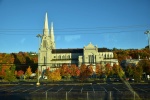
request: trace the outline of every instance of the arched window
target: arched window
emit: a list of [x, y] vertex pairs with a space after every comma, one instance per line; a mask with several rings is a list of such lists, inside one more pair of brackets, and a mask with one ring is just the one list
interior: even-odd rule
[[61, 59], [61, 55], [60, 56], [59, 54], [58, 59]]
[[89, 63], [92, 64], [94, 63], [94, 55], [89, 55]]
[[67, 59], [70, 59], [70, 55], [69, 56], [68, 54]]
[[109, 54], [107, 54], [107, 58], [109, 58]]
[[112, 58], [112, 54], [110, 54], [110, 58]]
[[65, 55], [64, 56], [63, 54], [62, 59], [65, 59]]
[[104, 58], [106, 58], [106, 54], [104, 54]]

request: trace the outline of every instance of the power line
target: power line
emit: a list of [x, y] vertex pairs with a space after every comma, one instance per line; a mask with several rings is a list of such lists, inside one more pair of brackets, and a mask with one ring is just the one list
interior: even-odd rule
[[[145, 29], [143, 30], [139, 30], [139, 28], [148, 27], [148, 25], [134, 25], [130, 26], [122, 26], [106, 27], [101, 27], [85, 28], [69, 28], [57, 29], [53, 30], [56, 32], [55, 35], [74, 35], [81, 34], [79, 35], [83, 34], [102, 34], [106, 33], [104, 34], [108, 33], [106, 34], [111, 33], [117, 33], [132, 32], [136, 32], [145, 31]], [[0, 35], [35, 35], [36, 33], [42, 33], [41, 31], [43, 30], [41, 29], [0, 29]], [[20, 32], [20, 34], [18, 34], [16, 33]], [[137, 27], [138, 29], [138, 30], [136, 29]], [[92, 33], [91, 32], [92, 30]], [[75, 32], [77, 33], [74, 33]], [[64, 34], [61, 34], [62, 33]]]
[[[66, 33], [60, 34], [61, 33], [57, 34], [57, 33], [54, 35], [88, 35], [101, 34], [107, 34], [111, 33], [109, 34], [118, 33], [123, 33], [136, 32], [142, 32], [146, 30], [130, 30], [128, 31], [116, 31], [112, 32], [108, 31], [104, 32], [91, 32], [93, 33], [86, 32], [72, 33], [68, 33], [68, 34]], [[15, 34], [17, 33], [13, 34], [9, 33], [4, 33], [0, 32], [0, 35], [36, 35], [34, 34], [28, 34], [30, 33], [24, 34]]]
[[[65, 32], [70, 31], [68, 32], [77, 31], [90, 31], [91, 29], [91, 31], [95, 30], [99, 30], [99, 29], [103, 30], [107, 30], [111, 29], [109, 30], [116, 29], [131, 29], [136, 28], [149, 27], [150, 25], [133, 25], [131, 26], [121, 26], [107, 27], [99, 27], [85, 28], [67, 28], [59, 29], [55, 29], [55, 31], [60, 32]], [[0, 32], [18, 32], [33, 31], [40, 31], [43, 29], [0, 29]]]

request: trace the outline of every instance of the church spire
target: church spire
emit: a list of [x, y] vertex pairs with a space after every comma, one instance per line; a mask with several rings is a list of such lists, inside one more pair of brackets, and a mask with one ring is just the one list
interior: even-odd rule
[[43, 34], [44, 35], [48, 36], [49, 30], [48, 25], [48, 21], [47, 12], [46, 12], [44, 25]]
[[51, 26], [50, 31], [51, 41], [54, 42], [54, 33], [53, 26], [53, 22], [51, 22]]
[[52, 45], [53, 49], [55, 49], [55, 42], [54, 35], [53, 22], [51, 22], [50, 34]]

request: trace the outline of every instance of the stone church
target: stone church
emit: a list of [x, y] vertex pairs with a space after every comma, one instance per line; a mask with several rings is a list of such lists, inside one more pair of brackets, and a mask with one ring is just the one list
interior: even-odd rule
[[39, 70], [43, 71], [44, 70], [49, 67], [50, 67], [51, 70], [53, 70], [56, 68], [60, 67], [64, 63], [69, 65], [74, 64], [76, 64], [79, 68], [81, 64], [85, 64], [88, 65], [92, 64], [95, 70], [95, 65], [100, 63], [104, 65], [108, 63], [110, 63], [112, 66], [114, 63], [118, 64], [118, 60], [117, 59], [113, 59], [114, 57], [113, 53], [111, 50], [104, 48], [99, 48], [91, 43], [90, 43], [82, 48], [64, 49], [56, 49], [55, 45], [56, 45], [55, 41], [54, 32], [53, 24], [52, 22], [49, 30], [48, 23], [48, 17], [46, 12], [45, 19], [43, 33], [44, 34], [40, 35], [41, 39], [40, 44], [38, 58], [38, 64]]

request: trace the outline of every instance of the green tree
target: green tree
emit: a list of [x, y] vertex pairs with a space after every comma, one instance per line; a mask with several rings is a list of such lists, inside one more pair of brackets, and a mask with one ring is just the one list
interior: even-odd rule
[[140, 82], [142, 77], [143, 72], [143, 68], [139, 65], [137, 65], [134, 69], [134, 71], [133, 76], [136, 82]]
[[136, 66], [132, 66], [131, 64], [127, 64], [129, 65], [125, 68], [126, 77], [133, 77], [134, 69], [132, 68]]
[[16, 80], [15, 71], [16, 66], [12, 65], [14, 66], [11, 66], [11, 68], [5, 70], [5, 74], [6, 73], [4, 77], [4, 80], [10, 81], [11, 82]]
[[124, 72], [121, 66], [116, 64], [114, 64], [113, 67], [113, 74], [114, 74], [120, 77], [121, 79], [124, 75]]

